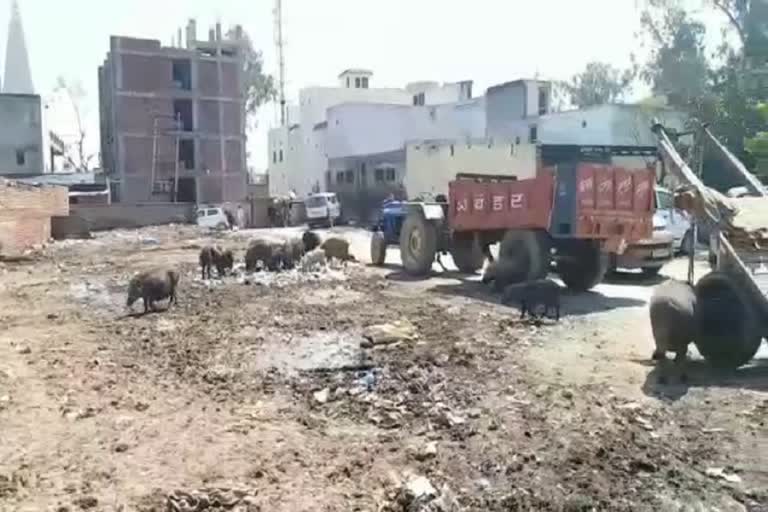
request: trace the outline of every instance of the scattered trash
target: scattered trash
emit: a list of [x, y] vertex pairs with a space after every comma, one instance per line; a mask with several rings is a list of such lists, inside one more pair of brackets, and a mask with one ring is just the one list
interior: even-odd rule
[[437, 495], [437, 491], [431, 483], [430, 480], [422, 476], [412, 476], [405, 484], [403, 488], [404, 494], [410, 503], [411, 502], [424, 500], [425, 501], [435, 498]]
[[[234, 510], [238, 505], [242, 509], [244, 505], [246, 510], [257, 510], [261, 508], [256, 506], [256, 495], [246, 491], [233, 489], [219, 488], [217, 489], [203, 489], [191, 492], [186, 492], [177, 490], [168, 495], [166, 506], [168, 512], [200, 512], [222, 510]], [[254, 508], [248, 507], [253, 504]]]
[[437, 441], [430, 441], [414, 449], [413, 457], [418, 461], [424, 461], [436, 457], [437, 453]]
[[126, 443], [122, 443], [122, 442], [115, 445], [114, 450], [117, 453], [123, 453], [129, 450], [129, 445]]
[[712, 467], [714, 468], [707, 468], [705, 472], [706, 475], [712, 478], [719, 479], [726, 481], [730, 483], [739, 483], [743, 480], [739, 476], [733, 473], [727, 473], [724, 468]]
[[316, 401], [321, 404], [324, 404], [328, 402], [330, 395], [330, 391], [327, 387], [322, 390], [314, 393], [313, 396]]
[[364, 330], [363, 335], [366, 340], [360, 344], [364, 348], [369, 348], [380, 345], [386, 345], [415, 339], [417, 335], [416, 327], [409, 320], [400, 320], [395, 322], [370, 326]]
[[634, 419], [636, 423], [640, 425], [641, 427], [647, 431], [651, 431], [655, 430], [651, 423], [645, 418], [641, 416], [636, 416]]

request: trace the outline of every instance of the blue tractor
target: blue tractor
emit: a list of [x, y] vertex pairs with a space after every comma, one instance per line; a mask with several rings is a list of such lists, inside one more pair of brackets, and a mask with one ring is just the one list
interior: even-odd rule
[[[427, 214], [426, 218], [443, 218], [447, 216], [448, 202], [444, 195], [438, 194], [433, 201], [428, 202], [422, 201], [411, 201], [389, 200], [383, 203], [378, 219], [371, 227], [372, 234], [371, 239], [371, 262], [378, 267], [384, 265], [386, 258], [386, 251], [388, 246], [400, 246], [404, 242], [417, 253], [423, 252], [421, 247], [410, 247], [424, 245], [419, 243], [419, 237], [414, 235], [408, 237], [407, 243], [401, 240], [403, 226], [409, 216], [413, 217], [413, 213], [417, 211], [423, 216], [425, 212], [436, 208], [437, 217]], [[470, 268], [460, 264], [460, 269], [471, 273], [481, 267], [483, 255], [480, 254], [473, 263]], [[438, 263], [440, 253], [447, 253], [447, 251], [438, 249]], [[427, 266], [432, 266], [429, 261]], [[460, 257], [459, 263], [463, 262]], [[455, 259], [459, 256], [454, 255]]]
[[400, 235], [402, 224], [408, 214], [409, 209], [407, 202], [394, 200], [386, 201], [382, 207], [379, 218], [371, 227], [372, 234], [371, 241], [371, 260], [374, 265], [380, 266], [385, 263], [387, 246], [391, 245], [395, 245], [399, 244]]

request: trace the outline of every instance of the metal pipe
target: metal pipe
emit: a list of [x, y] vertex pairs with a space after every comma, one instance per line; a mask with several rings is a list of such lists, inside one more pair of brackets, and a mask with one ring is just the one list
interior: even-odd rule
[[152, 198], [152, 194], [154, 190], [154, 186], [156, 171], [157, 140], [157, 124], [158, 118], [156, 115], [153, 119], [153, 145], [152, 156], [151, 173], [151, 177], [149, 191], [149, 200], [153, 199]]
[[178, 202], [178, 184], [179, 166], [180, 136], [181, 124], [180, 115], [181, 114], [177, 113], [176, 118], [176, 132], [175, 157], [174, 180], [174, 188], [173, 201], [174, 203]]

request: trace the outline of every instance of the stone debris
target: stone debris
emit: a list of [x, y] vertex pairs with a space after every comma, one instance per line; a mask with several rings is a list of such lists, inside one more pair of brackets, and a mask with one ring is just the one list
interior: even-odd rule
[[449, 487], [445, 485], [438, 491], [428, 478], [411, 474], [406, 474], [389, 500], [378, 509], [382, 512], [458, 512], [462, 510], [456, 497]]
[[327, 403], [330, 397], [330, 391], [327, 387], [315, 393], [314, 392], [313, 396], [316, 402], [320, 403], [318, 404], [323, 404]]
[[217, 512], [221, 511], [242, 512], [254, 512], [260, 509], [255, 502], [256, 496], [250, 492], [234, 489], [218, 488], [216, 489], [201, 489], [196, 491], [188, 492], [177, 490], [168, 495], [166, 504], [168, 512]]
[[364, 330], [363, 336], [366, 340], [360, 344], [365, 348], [370, 348], [375, 346], [392, 344], [415, 339], [417, 336], [417, 329], [409, 320], [399, 320], [392, 323], [374, 325], [370, 326]]
[[733, 473], [728, 473], [724, 468], [716, 467], [706, 468], [705, 474], [710, 477], [716, 479], [720, 479], [730, 483], [739, 483], [743, 480], [739, 476]]

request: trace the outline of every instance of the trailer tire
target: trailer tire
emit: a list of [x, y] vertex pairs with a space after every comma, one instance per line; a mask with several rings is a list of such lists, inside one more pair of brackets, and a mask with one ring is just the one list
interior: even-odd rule
[[472, 233], [468, 234], [453, 234], [450, 252], [454, 262], [459, 271], [463, 273], [472, 274], [476, 273], [483, 265], [485, 257], [478, 240]]
[[758, 350], [762, 341], [762, 335], [757, 317], [748, 299], [734, 280], [725, 273], [714, 271], [701, 278], [695, 287], [697, 300], [696, 312], [697, 332], [695, 343], [700, 353], [713, 367], [721, 369], [735, 369], [749, 362]]
[[535, 280], [543, 278], [548, 274], [551, 262], [550, 243], [548, 235], [544, 232], [533, 230], [508, 230], [500, 242], [498, 259], [513, 262], [518, 262], [520, 273], [526, 276], [526, 280]]
[[425, 276], [431, 271], [437, 250], [437, 231], [432, 223], [426, 219], [421, 211], [408, 214], [402, 225], [400, 237], [400, 248], [402, 264], [407, 273], [414, 276]]
[[370, 250], [372, 264], [376, 266], [383, 266], [386, 258], [386, 242], [383, 233], [379, 231], [372, 232]]
[[594, 287], [602, 281], [609, 267], [610, 259], [609, 255], [601, 250], [598, 243], [586, 240], [574, 245], [567, 250], [567, 257], [557, 263], [558, 274], [568, 288], [577, 291], [586, 291]]

